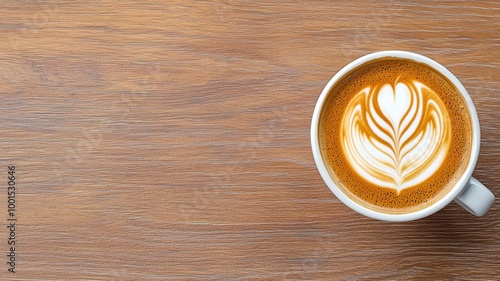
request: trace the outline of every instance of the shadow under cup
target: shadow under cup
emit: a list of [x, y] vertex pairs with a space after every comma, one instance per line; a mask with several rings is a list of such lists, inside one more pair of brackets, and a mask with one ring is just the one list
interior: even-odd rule
[[368, 55], [358, 59], [346, 66], [333, 77], [321, 93], [314, 111], [311, 128], [311, 140], [314, 158], [320, 174], [333, 193], [347, 206], [364, 215], [381, 220], [398, 221], [413, 220], [427, 216], [441, 209], [454, 199], [468, 184], [478, 157], [480, 140], [478, 119], [473, 103], [465, 89], [455, 76], [435, 61], [413, 53], [398, 51], [385, 51]]

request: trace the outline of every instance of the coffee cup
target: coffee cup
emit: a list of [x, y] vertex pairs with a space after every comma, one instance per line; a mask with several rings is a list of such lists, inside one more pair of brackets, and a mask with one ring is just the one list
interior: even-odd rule
[[480, 152], [480, 129], [478, 117], [472, 100], [465, 88], [451, 72], [432, 59], [415, 53], [403, 51], [382, 51], [363, 56], [348, 64], [332, 77], [321, 93], [314, 110], [311, 125], [311, 146], [316, 165], [323, 180], [336, 197], [347, 206], [364, 216], [387, 221], [409, 221], [424, 218], [442, 209], [453, 200], [472, 214], [482, 216], [489, 210], [495, 199], [494, 194], [472, 176]]

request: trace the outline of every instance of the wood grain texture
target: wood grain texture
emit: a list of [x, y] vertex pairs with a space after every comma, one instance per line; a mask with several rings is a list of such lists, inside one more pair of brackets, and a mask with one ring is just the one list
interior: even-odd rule
[[[343, 65], [369, 52], [391, 49], [414, 51], [438, 60], [460, 78], [474, 100], [482, 127], [482, 149], [474, 176], [500, 195], [500, 58], [500, 5], [498, 1], [294, 1], [285, 4], [280, 1], [81, 1], [51, 0], [43, 1], [3, 1], [0, 5], [0, 131], [0, 172], [5, 174], [0, 202], [0, 280], [426, 280], [498, 280], [500, 273], [500, 220], [498, 203], [482, 218], [473, 217], [454, 203], [429, 218], [407, 223], [385, 223], [362, 217], [341, 204], [326, 187], [315, 167], [309, 146], [309, 127], [313, 107], [324, 85]], [[9, 164], [17, 166], [17, 246], [16, 275], [7, 272], [6, 175]]]

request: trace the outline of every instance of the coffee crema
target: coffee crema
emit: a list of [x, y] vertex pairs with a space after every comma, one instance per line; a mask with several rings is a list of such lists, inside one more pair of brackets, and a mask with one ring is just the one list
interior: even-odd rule
[[406, 213], [421, 209], [432, 204], [444, 196], [455, 184], [466, 168], [471, 150], [472, 136], [471, 119], [464, 99], [451, 82], [428, 66], [409, 60], [390, 58], [367, 63], [350, 72], [332, 88], [325, 103], [320, 119], [319, 128], [321, 153], [329, 171], [337, 185], [353, 200], [369, 208], [388, 213]]

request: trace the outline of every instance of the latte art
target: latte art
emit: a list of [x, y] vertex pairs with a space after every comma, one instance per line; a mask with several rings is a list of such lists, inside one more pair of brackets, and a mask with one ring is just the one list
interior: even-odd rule
[[347, 107], [342, 119], [340, 129], [341, 144], [349, 163], [357, 174], [372, 184], [396, 190], [398, 194], [405, 189], [419, 184], [427, 180], [442, 166], [451, 145], [451, 132], [449, 124], [449, 117], [445, 106], [439, 96], [431, 89], [422, 83], [414, 80], [406, 83], [396, 81], [393, 85], [385, 84], [365, 88], [352, 98]]
[[391, 57], [368, 62], [352, 70], [333, 84], [321, 110], [318, 127], [318, 136], [322, 159], [331, 178], [337, 187], [351, 200], [369, 209], [392, 214], [401, 214], [421, 210], [443, 198], [457, 183], [467, 168], [472, 150], [472, 121], [467, 103], [452, 82], [429, 66], [412, 60]]

